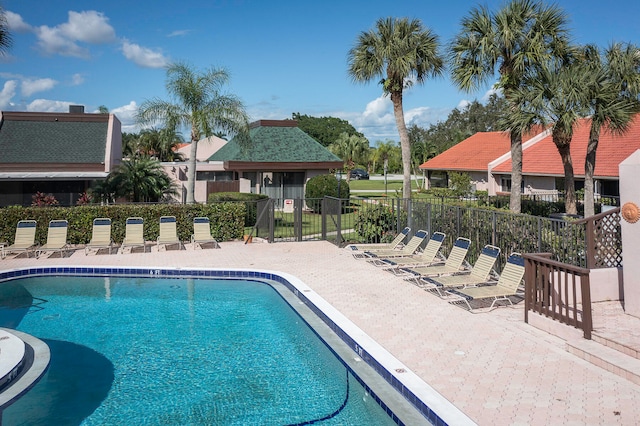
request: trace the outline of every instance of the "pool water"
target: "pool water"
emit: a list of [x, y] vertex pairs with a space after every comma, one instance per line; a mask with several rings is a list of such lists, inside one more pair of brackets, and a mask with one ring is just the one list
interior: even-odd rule
[[195, 279], [88, 277], [35, 277], [0, 283], [0, 326], [17, 329], [43, 339], [51, 347], [51, 364], [48, 372], [32, 390], [3, 412], [2, 426], [31, 424], [82, 425], [185, 425], [310, 424], [337, 425], [394, 424], [345, 367], [297, 314], [271, 286], [251, 281]]

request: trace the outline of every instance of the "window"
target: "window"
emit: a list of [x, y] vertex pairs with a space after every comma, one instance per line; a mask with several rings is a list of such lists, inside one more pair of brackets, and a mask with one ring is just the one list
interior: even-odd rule
[[447, 173], [443, 171], [430, 171], [429, 174], [429, 184], [431, 188], [448, 188], [448, 180]]
[[501, 180], [501, 192], [511, 192], [511, 178], [509, 177], [502, 177]]

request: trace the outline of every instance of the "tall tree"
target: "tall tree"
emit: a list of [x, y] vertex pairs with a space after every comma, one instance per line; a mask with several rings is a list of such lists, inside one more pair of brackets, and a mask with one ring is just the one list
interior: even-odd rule
[[401, 170], [401, 154], [397, 142], [390, 140], [385, 141], [377, 141], [375, 146], [372, 150], [373, 158], [373, 171], [376, 172], [380, 169], [384, 173], [384, 164], [387, 160], [388, 169], [386, 170], [392, 174]]
[[1, 5], [0, 7], [0, 56], [5, 56], [13, 43], [12, 37], [9, 31], [5, 10]]
[[142, 124], [152, 125], [161, 122], [168, 128], [178, 128], [185, 127], [190, 128], [190, 136], [191, 146], [188, 164], [187, 203], [193, 203], [195, 199], [196, 159], [198, 143], [202, 138], [211, 136], [216, 131], [222, 131], [236, 134], [237, 140], [245, 150], [249, 145], [248, 128], [248, 118], [243, 105], [239, 98], [231, 94], [225, 94], [220, 91], [229, 79], [229, 73], [223, 69], [210, 69], [200, 73], [184, 63], [173, 63], [167, 69], [167, 77], [166, 88], [173, 101], [165, 101], [157, 98], [143, 102], [137, 114], [137, 120]]
[[591, 126], [585, 161], [585, 186], [584, 213], [585, 217], [595, 215], [594, 196], [594, 175], [596, 163], [596, 153], [602, 129], [618, 135], [626, 132], [635, 115], [640, 111], [640, 105], [637, 98], [640, 93], [640, 50], [636, 45], [616, 43], [612, 45], [605, 51], [603, 56], [598, 48], [594, 46], [587, 46], [584, 50], [585, 64], [591, 74], [590, 82], [582, 89], [591, 117]]
[[584, 68], [582, 61], [573, 61], [569, 63], [557, 61], [532, 71], [522, 81], [522, 85], [512, 93], [512, 97], [520, 106], [519, 110], [508, 115], [504, 120], [512, 132], [525, 133], [531, 130], [535, 126], [540, 126], [544, 128], [551, 126], [552, 139], [560, 155], [564, 171], [565, 211], [569, 214], [577, 214], [574, 171], [570, 148], [575, 127], [579, 119], [585, 116], [587, 112], [583, 91], [592, 75]]
[[[449, 59], [453, 81], [460, 88], [467, 91], [476, 90], [494, 78], [497, 70], [499, 78], [495, 86], [501, 89], [509, 106], [509, 114], [517, 113], [521, 107], [514, 99], [514, 92], [521, 87], [523, 78], [531, 68], [540, 66], [552, 59], [565, 56], [569, 42], [566, 15], [556, 6], [546, 6], [541, 1], [525, 0], [512, 0], [496, 13], [492, 13], [485, 7], [474, 8], [462, 22], [460, 31], [451, 42]], [[512, 179], [510, 206], [511, 211], [520, 213], [521, 209], [522, 157], [522, 133], [511, 130], [510, 137], [511, 141]]]
[[366, 138], [355, 135], [348, 135], [347, 133], [343, 133], [338, 137], [337, 141], [329, 146], [329, 150], [339, 157], [344, 161], [344, 167], [347, 171], [346, 181], [350, 182], [350, 172], [355, 168], [358, 163], [367, 160], [369, 152], [369, 145]]
[[403, 111], [403, 91], [414, 83], [422, 84], [426, 78], [442, 75], [444, 67], [444, 58], [439, 54], [439, 38], [428, 28], [424, 27], [420, 20], [390, 17], [378, 19], [374, 29], [360, 34], [355, 45], [348, 53], [349, 74], [355, 82], [367, 83], [374, 79], [380, 79], [384, 94], [391, 96], [396, 124], [399, 134], [402, 155], [403, 171], [403, 198], [411, 198], [411, 149]]
[[315, 139], [324, 146], [327, 147], [336, 141], [342, 133], [364, 137], [364, 135], [356, 130], [348, 121], [334, 117], [316, 117], [305, 115], [298, 113], [292, 113], [292, 119], [298, 121], [298, 127]]

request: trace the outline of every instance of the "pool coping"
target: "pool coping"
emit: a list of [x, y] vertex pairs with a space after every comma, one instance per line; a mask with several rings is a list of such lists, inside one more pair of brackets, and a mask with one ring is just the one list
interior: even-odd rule
[[119, 276], [134, 277], [193, 278], [224, 278], [272, 281], [284, 285], [301, 301], [306, 305], [362, 360], [370, 366], [387, 382], [406, 399], [427, 419], [435, 425], [475, 425], [472, 420], [369, 336], [297, 277], [283, 272], [255, 268], [247, 269], [242, 268], [148, 267], [143, 266], [133, 267], [117, 267], [57, 266], [53, 265], [44, 267], [28, 267], [5, 270], [0, 273], [0, 282], [12, 279], [43, 275]]

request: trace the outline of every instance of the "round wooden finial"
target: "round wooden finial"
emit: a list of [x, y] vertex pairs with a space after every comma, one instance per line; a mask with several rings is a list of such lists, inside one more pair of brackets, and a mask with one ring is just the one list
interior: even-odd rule
[[632, 202], [626, 202], [621, 209], [621, 214], [624, 220], [630, 223], [636, 223], [640, 217], [640, 210], [636, 204]]

